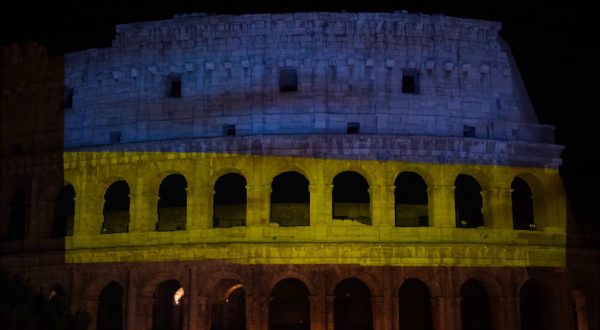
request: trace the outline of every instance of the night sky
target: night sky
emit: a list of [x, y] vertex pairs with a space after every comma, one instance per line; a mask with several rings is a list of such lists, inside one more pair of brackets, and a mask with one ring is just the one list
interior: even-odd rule
[[[512, 0], [465, 0], [357, 1], [287, 1], [267, 0], [253, 1], [231, 0], [218, 1], [184, 0], [114, 0], [78, 1], [73, 0], [33, 1], [23, 0], [16, 2], [3, 1], [0, 10], [0, 45], [26, 40], [35, 40], [46, 46], [52, 55], [92, 48], [109, 47], [115, 32], [115, 25], [139, 21], [167, 19], [178, 13], [197, 12], [236, 14], [270, 12], [319, 11], [348, 11], [389, 12], [407, 9], [409, 13], [444, 14], [452, 16], [493, 20], [503, 22], [501, 34], [511, 47], [541, 123], [556, 126], [557, 143], [565, 146], [561, 176], [568, 182], [578, 182], [595, 190], [600, 184], [600, 152], [599, 139], [595, 134], [600, 126], [592, 119], [600, 110], [597, 100], [600, 89], [600, 53], [592, 48], [598, 47], [597, 22], [596, 11], [591, 8], [592, 1]], [[593, 194], [592, 199], [600, 202], [599, 195]]]

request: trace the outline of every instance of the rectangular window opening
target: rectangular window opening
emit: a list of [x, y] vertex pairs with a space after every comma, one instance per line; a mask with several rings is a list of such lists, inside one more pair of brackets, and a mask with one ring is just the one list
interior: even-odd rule
[[347, 124], [347, 134], [356, 134], [360, 133], [360, 123], [356, 122], [350, 122], [348, 123]]
[[294, 68], [284, 68], [279, 70], [279, 92], [294, 92], [298, 91], [298, 81], [297, 70]]
[[110, 143], [117, 143], [121, 142], [121, 132], [110, 132], [109, 135], [109, 139]]
[[466, 137], [475, 137], [475, 127], [467, 125], [464, 125], [463, 130], [463, 136]]
[[223, 125], [223, 135], [228, 136], [235, 136], [236, 134], [236, 126], [231, 124], [225, 124], [227, 125]]
[[402, 93], [409, 94], [418, 94], [419, 92], [418, 79], [418, 75], [415, 73], [407, 73], [402, 75]]
[[167, 78], [167, 89], [166, 96], [169, 98], [181, 98], [182, 94], [182, 85], [181, 76], [175, 75], [169, 75]]

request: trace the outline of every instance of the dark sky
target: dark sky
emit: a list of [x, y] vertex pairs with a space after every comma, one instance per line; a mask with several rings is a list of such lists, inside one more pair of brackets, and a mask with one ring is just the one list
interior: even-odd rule
[[22, 0], [9, 4], [7, 0], [0, 5], [0, 45], [23, 40], [35, 40], [48, 47], [51, 54], [58, 54], [90, 48], [108, 47], [114, 35], [114, 25], [123, 23], [171, 18], [175, 13], [200, 12], [237, 14], [267, 12], [321, 11], [380, 11], [387, 12], [401, 10], [431, 14], [440, 13], [452, 16], [495, 20], [503, 23], [501, 34], [511, 47], [541, 122], [556, 126], [557, 143], [565, 145], [564, 164], [561, 173], [565, 179], [592, 175], [597, 181], [600, 158], [600, 147], [596, 145], [599, 140], [594, 134], [597, 124], [592, 118], [600, 111], [596, 98], [600, 90], [600, 54], [594, 48], [600, 39], [594, 32], [599, 30], [589, 1], [565, 1], [560, 3], [550, 0], [447, 0], [378, 1], [374, 0], [334, 1], [321, 0], [293, 1], [261, 0], [257, 1], [227, 0], [218, 1], [184, 0], [96, 0], [88, 1], [76, 0], [34, 1]]

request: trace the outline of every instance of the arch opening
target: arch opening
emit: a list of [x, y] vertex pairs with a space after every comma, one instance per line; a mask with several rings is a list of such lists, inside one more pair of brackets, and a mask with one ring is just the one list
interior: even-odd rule
[[104, 198], [105, 200], [103, 209], [104, 221], [102, 225], [101, 234], [122, 233], [128, 232], [130, 217], [129, 208], [130, 210], [130, 199], [129, 197], [130, 189], [126, 181], [120, 180], [110, 185], [106, 191]]
[[468, 175], [461, 174], [457, 176], [455, 183], [455, 202], [456, 224], [456, 228], [474, 228], [484, 226], [484, 221], [482, 211], [483, 204], [481, 192], [481, 187], [477, 180]]
[[218, 282], [214, 292], [213, 301], [211, 305], [211, 330], [241, 330], [246, 329], [245, 291], [244, 286], [236, 280], [229, 279], [225, 279]]
[[185, 293], [183, 288], [177, 280], [171, 279], [160, 283], [155, 290], [153, 307], [152, 324], [152, 330], [183, 330], [184, 310], [185, 312], [183, 297]]
[[123, 291], [120, 285], [116, 282], [112, 282], [105, 286], [101, 292], [98, 300], [97, 317], [97, 323], [96, 330], [118, 330], [123, 329]]
[[462, 285], [460, 290], [461, 304], [461, 320], [462, 330], [486, 330], [491, 329], [490, 309], [487, 291], [483, 285], [478, 281], [473, 279], [469, 279]]
[[526, 181], [518, 177], [515, 177], [512, 182], [511, 187], [512, 191], [511, 195], [512, 205], [513, 229], [530, 230], [534, 230], [535, 228], [532, 193], [530, 188]]
[[187, 195], [186, 190], [187, 186], [187, 182], [184, 176], [179, 174], [173, 174], [164, 178], [159, 187], [159, 197], [157, 209], [158, 219], [156, 226], [156, 231], [166, 231], [185, 230], [186, 228], [187, 210]]
[[411, 172], [404, 172], [399, 174], [395, 181], [395, 227], [427, 227], [429, 224], [427, 186], [424, 180], [417, 173]]
[[334, 291], [334, 330], [373, 330], [373, 324], [371, 298], [371, 294], [369, 289], [361, 280], [354, 278], [347, 278], [340, 282], [336, 287]]
[[521, 287], [519, 291], [519, 305], [521, 328], [523, 330], [530, 330], [553, 329], [558, 322], [554, 319], [554, 314], [546, 311], [554, 311], [553, 300], [550, 294], [549, 288], [540, 281], [536, 279], [528, 279]]
[[68, 236], [73, 236], [73, 231], [75, 208], [75, 192], [73, 186], [69, 184], [63, 187], [56, 198], [55, 203], [53, 222], [51, 236], [56, 238]]
[[348, 171], [337, 174], [333, 180], [332, 203], [333, 211], [333, 219], [352, 220], [371, 226], [370, 198], [369, 191], [369, 184], [363, 176], [356, 172], [351, 171]]
[[415, 279], [407, 279], [402, 285], [399, 290], [399, 312], [400, 330], [408, 329], [417, 330], [433, 330], [432, 312], [431, 305], [431, 297], [429, 289], [422, 281]]
[[310, 226], [310, 218], [309, 214], [310, 208], [309, 182], [303, 175], [297, 172], [290, 171], [277, 175], [273, 180], [271, 190], [271, 210], [270, 223], [276, 223], [281, 227], [298, 226]]
[[276, 284], [271, 293], [271, 300], [269, 312], [269, 330], [282, 330], [291, 329], [306, 330], [310, 329], [310, 310], [309, 291], [305, 284], [299, 280], [291, 278], [287, 278], [282, 280]]
[[225, 228], [237, 226], [245, 226], [246, 222], [246, 205], [247, 201], [246, 180], [242, 175], [235, 173], [230, 173], [222, 176], [215, 182], [213, 200], [213, 227], [218, 228]]
[[28, 199], [25, 193], [22, 188], [17, 188], [10, 203], [10, 209], [8, 226], [8, 230], [6, 235], [8, 240], [21, 240], [25, 238], [26, 234], [28, 212], [27, 208], [28, 204]]

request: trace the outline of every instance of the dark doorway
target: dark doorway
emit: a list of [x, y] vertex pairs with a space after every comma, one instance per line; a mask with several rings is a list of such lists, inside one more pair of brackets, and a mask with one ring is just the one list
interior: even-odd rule
[[186, 190], [187, 186], [187, 182], [184, 176], [179, 174], [174, 174], [166, 177], [161, 183], [159, 189], [158, 212], [158, 220], [156, 226], [156, 231], [165, 231], [186, 230], [187, 196]]
[[346, 171], [336, 175], [333, 181], [332, 203], [333, 209], [333, 219], [351, 219], [367, 225], [371, 224], [369, 187], [368, 183], [363, 176], [358, 173], [350, 171]]
[[230, 173], [222, 176], [217, 180], [214, 186], [213, 207], [213, 226], [216, 228], [224, 228], [236, 226], [245, 226], [246, 220], [246, 205], [247, 201], [246, 186], [246, 180], [242, 175], [235, 173]]
[[424, 180], [417, 174], [413, 172], [404, 172], [399, 174], [395, 181], [395, 223], [396, 227], [417, 227], [428, 226], [428, 203], [427, 186]]
[[72, 236], [73, 232], [74, 217], [75, 211], [75, 192], [73, 186], [69, 184], [63, 187], [56, 198], [54, 211], [53, 226], [51, 235], [56, 238], [68, 236]]
[[431, 296], [428, 288], [422, 281], [415, 279], [408, 279], [401, 285], [399, 292], [399, 312], [400, 330], [433, 330], [431, 306]]
[[477, 181], [471, 176], [460, 174], [455, 181], [455, 199], [456, 221], [456, 228], [475, 228], [483, 225], [482, 203], [481, 187]]
[[280, 174], [273, 179], [271, 193], [271, 222], [276, 223], [283, 227], [296, 226], [310, 226], [309, 213], [310, 202], [309, 187], [309, 182], [303, 175], [297, 172], [290, 171]]
[[306, 330], [310, 329], [310, 311], [309, 292], [304, 283], [296, 279], [292, 279], [288, 278], [283, 280], [276, 284], [271, 293], [271, 300], [269, 312], [269, 330]]
[[544, 319], [552, 315], [548, 313], [543, 314], [544, 306], [544, 301], [541, 294], [540, 285], [533, 280], [527, 280], [521, 287], [519, 294], [519, 304], [520, 314], [521, 330], [542, 330], [548, 328], [544, 326], [547, 323]]
[[177, 280], [167, 280], [158, 285], [154, 297], [152, 330], [183, 330], [184, 309], [182, 296], [183, 294], [183, 289]]
[[243, 285], [237, 281], [233, 280], [223, 280], [218, 283], [211, 307], [211, 330], [246, 330], [245, 290]]
[[99, 297], [97, 313], [97, 330], [119, 330], [123, 329], [123, 291], [120, 285], [115, 282], [111, 282], [102, 290]]
[[372, 308], [371, 301], [371, 294], [369, 288], [361, 281], [355, 278], [349, 278], [340, 282], [336, 287], [334, 291], [335, 296], [334, 305], [334, 330], [373, 330]]
[[103, 210], [104, 220], [101, 233], [103, 234], [120, 233], [128, 232], [128, 227], [130, 219], [129, 209], [130, 207], [130, 200], [129, 196], [130, 190], [128, 184], [123, 179], [114, 183], [107, 189], [104, 197], [105, 201]]
[[468, 279], [461, 287], [461, 318], [462, 330], [484, 330], [491, 329], [490, 312], [487, 292], [484, 286], [479, 282], [473, 279]]

